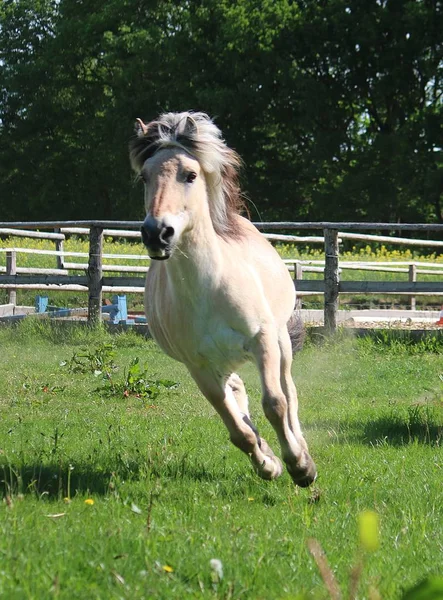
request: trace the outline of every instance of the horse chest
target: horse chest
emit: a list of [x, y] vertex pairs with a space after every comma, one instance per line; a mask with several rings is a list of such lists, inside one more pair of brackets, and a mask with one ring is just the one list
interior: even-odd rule
[[183, 311], [178, 310], [162, 311], [161, 306], [157, 306], [157, 310], [151, 312], [149, 323], [154, 337], [166, 353], [179, 361], [201, 368], [215, 368], [219, 370], [232, 370], [247, 359], [249, 355], [248, 348], [251, 336], [244, 328], [234, 326], [220, 315], [215, 314], [203, 302], [189, 307]]
[[225, 323], [216, 319], [203, 335], [195, 340], [195, 362], [201, 367], [222, 366], [227, 370], [234, 370], [243, 362], [248, 358], [249, 337], [240, 331], [234, 329]]

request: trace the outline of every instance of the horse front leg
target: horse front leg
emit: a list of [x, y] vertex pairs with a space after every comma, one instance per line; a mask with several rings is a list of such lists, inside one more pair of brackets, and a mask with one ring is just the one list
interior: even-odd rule
[[[228, 379], [226, 385], [231, 389], [234, 396], [242, 418], [245, 423], [252, 429], [256, 436], [258, 444], [262, 454], [269, 459], [279, 467], [272, 478], [279, 476], [282, 472], [282, 465], [280, 460], [275, 455], [272, 449], [264, 438], [260, 436], [258, 430], [251, 420], [249, 409], [249, 403], [247, 393], [243, 381], [236, 373], [232, 373]], [[250, 458], [254, 468], [258, 475], [265, 479], [270, 479], [267, 475], [267, 469], [263, 470], [264, 465], [261, 454], [257, 454], [251, 453]]]
[[255, 470], [260, 477], [267, 480], [276, 478], [282, 474], [282, 465], [280, 461], [274, 454], [264, 439], [260, 437], [258, 432], [250, 420], [247, 395], [242, 381], [238, 375], [233, 374], [226, 380], [207, 370], [190, 368], [190, 371], [200, 390], [219, 414], [228, 430], [231, 442], [249, 456]]
[[290, 372], [292, 357], [289, 335], [285, 338], [284, 332], [279, 338], [275, 330], [264, 331], [257, 337], [254, 352], [260, 373], [262, 385], [262, 401], [264, 412], [277, 434], [282, 452], [282, 456], [288, 471], [295, 484], [304, 487], [308, 486], [316, 479], [316, 467], [309, 454], [307, 445], [303, 437], [297, 415], [297, 399], [295, 387]]

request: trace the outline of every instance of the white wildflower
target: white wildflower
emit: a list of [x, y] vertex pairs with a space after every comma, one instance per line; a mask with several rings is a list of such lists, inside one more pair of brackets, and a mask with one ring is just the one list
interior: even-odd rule
[[211, 574], [213, 582], [213, 583], [217, 583], [223, 579], [223, 565], [220, 559], [211, 559], [210, 561], [210, 565], [212, 573]]

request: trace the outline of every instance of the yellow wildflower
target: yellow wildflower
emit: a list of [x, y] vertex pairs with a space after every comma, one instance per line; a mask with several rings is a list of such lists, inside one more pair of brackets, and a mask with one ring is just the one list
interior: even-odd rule
[[164, 571], [168, 573], [171, 573], [175, 570], [169, 565], [164, 565], [162, 568]]
[[360, 543], [363, 549], [369, 552], [374, 552], [380, 547], [379, 530], [379, 516], [375, 511], [369, 510], [365, 510], [359, 514], [358, 520]]
[[90, 506], [94, 505], [95, 502], [94, 501], [92, 498], [89, 498], [84, 501], [86, 505]]

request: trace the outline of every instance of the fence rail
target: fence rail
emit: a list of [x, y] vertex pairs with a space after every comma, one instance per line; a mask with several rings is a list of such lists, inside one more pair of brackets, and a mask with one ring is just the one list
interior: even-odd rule
[[[392, 231], [438, 231], [443, 233], [443, 224], [431, 224], [421, 223], [417, 224], [407, 223], [380, 223], [358, 222], [256, 222], [252, 223], [259, 229], [264, 231], [281, 230], [323, 230], [328, 229], [337, 230], [375, 231], [379, 230]], [[103, 229], [130, 229], [139, 230], [143, 224], [142, 221], [121, 221], [99, 220], [72, 220], [70, 221], [43, 221], [21, 222], [0, 222], [0, 228], [27, 229], [53, 229], [79, 227], [87, 228], [96, 227]]]
[[[38, 238], [53, 240], [56, 246], [55, 250], [35, 250], [19, 248], [0, 249], [0, 252], [6, 252], [6, 266], [0, 273], [0, 288], [9, 289], [9, 301], [15, 305], [17, 289], [36, 289], [78, 291], [88, 291], [88, 319], [91, 324], [101, 320], [102, 293], [108, 291], [129, 293], [144, 291], [144, 277], [129, 275], [148, 271], [148, 265], [142, 266], [103, 265], [103, 259], [148, 260], [147, 256], [133, 255], [103, 254], [103, 236], [140, 239], [141, 221], [95, 221], [68, 221], [0, 222], [0, 235]], [[324, 294], [324, 317], [326, 330], [333, 331], [337, 328], [338, 301], [340, 294], [392, 294], [407, 295], [411, 297], [411, 308], [415, 306], [415, 295], [443, 295], [443, 281], [416, 282], [416, 273], [443, 275], [443, 264], [411, 261], [399, 263], [395, 267], [390, 263], [377, 263], [339, 262], [339, 245], [342, 239], [350, 239], [436, 247], [443, 247], [443, 240], [420, 240], [397, 237], [348, 233], [342, 230], [364, 231], [425, 232], [437, 232], [443, 235], [443, 224], [422, 224], [327, 222], [275, 222], [254, 224], [262, 231], [285, 231], [322, 230], [323, 236], [308, 236], [273, 234], [264, 234], [271, 240], [303, 243], [322, 242], [325, 246], [325, 261], [306, 261], [286, 260], [289, 269], [294, 271], [295, 284], [299, 295]], [[357, 270], [382, 270], [407, 273], [409, 281], [340, 281], [340, 274], [343, 269]], [[53, 254], [57, 261], [57, 269], [27, 269], [17, 266], [17, 253]], [[66, 235], [89, 235], [89, 253], [65, 251], [63, 245]], [[324, 271], [324, 280], [303, 280], [303, 272]], [[65, 257], [89, 258], [87, 263], [65, 263]], [[129, 274], [119, 276], [105, 276], [110, 271]], [[85, 274], [71, 275], [69, 270], [83, 270]], [[56, 230], [56, 232], [46, 232], [40, 230]]]

